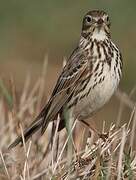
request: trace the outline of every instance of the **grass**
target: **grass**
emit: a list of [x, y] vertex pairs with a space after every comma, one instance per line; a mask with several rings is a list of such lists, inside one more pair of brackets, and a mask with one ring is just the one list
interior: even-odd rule
[[[111, 124], [109, 130], [107, 139], [103, 140], [100, 138], [94, 138], [94, 136], [87, 136], [84, 149], [78, 153], [74, 151], [71, 154], [71, 150], [68, 146], [71, 135], [75, 128], [77, 120], [69, 131], [69, 135], [66, 134], [65, 130], [59, 133], [57, 131], [59, 120], [55, 122], [55, 128], [54, 133], [52, 130], [52, 124], [51, 122], [46, 132], [41, 138], [39, 132], [27, 143], [23, 142], [23, 147], [18, 146], [9, 151], [7, 147], [13, 141], [17, 134], [21, 133], [23, 138], [23, 130], [40, 110], [43, 103], [47, 99], [44, 94], [44, 87], [45, 83], [44, 81], [46, 73], [47, 61], [47, 56], [46, 58], [41, 75], [37, 80], [33, 88], [30, 87], [31, 78], [28, 75], [19, 99], [17, 94], [17, 90], [13, 80], [10, 89], [7, 88], [2, 80], [0, 80], [0, 88], [2, 93], [0, 100], [0, 118], [1, 116], [0, 125], [1, 125], [0, 132], [0, 180], [7, 180], [11, 179], [14, 180], [18, 179], [25, 180], [32, 180], [49, 179], [56, 180], [63, 179], [61, 180], [72, 179], [82, 179], [86, 180], [90, 179], [94, 180], [97, 179], [104, 180], [136, 179], [136, 162], [135, 143], [136, 119], [135, 102], [132, 100], [135, 93], [135, 88], [128, 96], [126, 93], [118, 91], [116, 94], [120, 102], [120, 106], [117, 120], [117, 124]], [[128, 123], [120, 126], [123, 110], [126, 105], [131, 111], [131, 115]], [[48, 143], [52, 135], [52, 131], [54, 135], [52, 146]]]

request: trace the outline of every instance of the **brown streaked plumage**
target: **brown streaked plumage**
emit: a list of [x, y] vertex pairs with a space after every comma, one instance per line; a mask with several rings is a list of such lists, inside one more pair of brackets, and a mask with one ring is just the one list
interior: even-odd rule
[[[88, 12], [85, 16], [84, 15], [81, 35], [79, 43], [77, 47], [73, 52], [69, 58], [58, 79], [54, 89], [50, 98], [48, 102], [37, 117], [24, 132], [24, 136], [26, 141], [38, 130], [41, 129], [42, 135], [46, 129], [48, 125], [51, 121], [55, 120], [57, 115], [60, 114], [61, 120], [60, 119], [59, 131], [65, 127], [65, 117], [64, 112], [67, 112], [73, 120], [77, 119], [80, 121], [85, 120], [99, 110], [108, 101], [115, 91], [119, 83], [121, 77], [122, 67], [122, 60], [120, 52], [116, 45], [112, 42], [110, 32], [110, 23], [108, 15], [103, 11], [96, 10]], [[15, 146], [22, 141], [22, 137], [20, 136], [10, 145], [10, 149]]]

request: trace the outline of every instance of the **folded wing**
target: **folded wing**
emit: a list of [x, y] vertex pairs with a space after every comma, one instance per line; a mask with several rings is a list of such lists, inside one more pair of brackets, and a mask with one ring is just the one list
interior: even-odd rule
[[[88, 61], [86, 58], [85, 54], [78, 48], [76, 48], [70, 57], [67, 63], [59, 77], [55, 87], [51, 96], [48, 102], [45, 107], [44, 107], [40, 113], [36, 118], [24, 132], [24, 138], [26, 142], [35, 132], [41, 128], [41, 133], [43, 134], [47, 127], [50, 121], [54, 120], [56, 116], [64, 105], [65, 105], [74, 92], [80, 81], [80, 79], [85, 72], [86, 74], [87, 69], [87, 65]], [[8, 147], [11, 148], [12, 148], [21, 142], [22, 144], [22, 136], [20, 136], [16, 138], [16, 140]]]

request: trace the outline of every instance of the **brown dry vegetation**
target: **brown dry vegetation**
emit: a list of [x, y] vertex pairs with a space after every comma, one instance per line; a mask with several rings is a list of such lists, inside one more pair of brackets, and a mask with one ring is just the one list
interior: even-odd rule
[[[23, 138], [23, 130], [32, 120], [40, 110], [42, 105], [46, 100], [44, 92], [45, 82], [44, 82], [46, 71], [47, 61], [45, 61], [41, 75], [37, 80], [33, 88], [30, 89], [31, 79], [28, 75], [20, 96], [18, 97], [13, 79], [11, 77], [10, 83], [11, 85], [9, 90], [5, 87], [4, 82], [0, 80], [0, 87], [2, 94], [0, 101], [0, 175], [0, 179], [3, 180], [9, 179], [16, 180], [20, 179], [22, 180], [51, 179], [55, 180], [64, 179], [103, 179], [101, 180], [110, 179], [118, 179], [116, 180], [125, 179], [136, 179], [136, 162], [135, 143], [136, 119], [135, 102], [132, 100], [135, 93], [135, 87], [129, 95], [119, 91], [116, 94], [120, 102], [118, 117], [115, 124], [111, 124], [108, 133], [108, 138], [104, 141], [99, 138], [95, 138], [89, 135], [85, 144], [85, 149], [77, 154], [75, 152], [71, 153], [71, 134], [75, 127], [76, 120], [68, 136], [65, 131], [58, 133], [57, 131], [59, 116], [56, 125], [52, 146], [48, 145], [48, 142], [51, 136], [52, 124], [50, 124], [45, 134], [41, 138], [38, 132], [27, 144], [23, 143], [22, 147], [19, 146], [11, 150], [8, 150], [8, 146], [14, 139], [17, 135], [21, 133]], [[131, 113], [128, 123], [120, 127], [120, 123], [122, 116], [123, 110], [126, 105], [130, 109]], [[105, 132], [105, 128], [103, 124], [103, 132]], [[48, 152], [46, 150], [48, 146]]]

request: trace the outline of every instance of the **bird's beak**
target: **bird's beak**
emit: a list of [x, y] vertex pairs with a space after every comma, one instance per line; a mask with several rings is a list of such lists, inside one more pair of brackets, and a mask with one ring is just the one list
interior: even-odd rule
[[98, 27], [103, 25], [104, 22], [103, 19], [99, 18], [101, 19], [98, 19], [98, 21], [96, 23]]
[[99, 20], [95, 22], [95, 28], [99, 30], [97, 31], [100, 31], [104, 25], [104, 22], [102, 18], [99, 18], [101, 19], [97, 19]]

